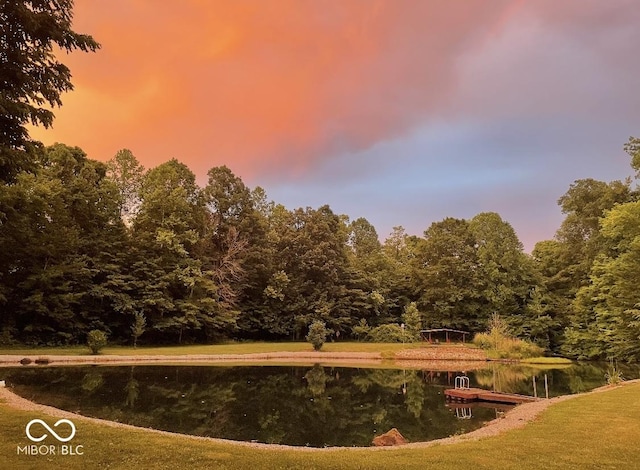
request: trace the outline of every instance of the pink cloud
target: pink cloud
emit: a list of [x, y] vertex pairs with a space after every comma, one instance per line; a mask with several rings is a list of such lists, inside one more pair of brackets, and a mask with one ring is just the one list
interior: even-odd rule
[[400, 135], [445, 108], [456, 88], [456, 58], [500, 26], [509, 7], [509, 1], [475, 2], [397, 1], [348, 2], [337, 0], [319, 3], [287, 0], [263, 2], [114, 0], [106, 3], [77, 0], [75, 30], [92, 34], [104, 47], [94, 55], [75, 53], [64, 59], [72, 68], [76, 91], [65, 96], [52, 132], [34, 131], [34, 136], [48, 142], [61, 141], [83, 147], [92, 157], [107, 160], [121, 147], [131, 148], [147, 167], [176, 156], [200, 175], [214, 165], [226, 164], [245, 177], [266, 172], [294, 175], [312, 168], [316, 160], [345, 151], [363, 150], [380, 141]]

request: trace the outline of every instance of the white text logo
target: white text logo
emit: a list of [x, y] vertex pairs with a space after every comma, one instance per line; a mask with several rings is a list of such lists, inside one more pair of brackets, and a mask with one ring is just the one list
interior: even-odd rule
[[27, 437], [34, 442], [40, 442], [44, 440], [48, 435], [46, 432], [39, 437], [34, 437], [31, 433], [31, 427], [35, 424], [40, 424], [44, 428], [54, 437], [61, 442], [67, 442], [71, 440], [75, 436], [76, 430], [75, 425], [70, 420], [66, 419], [61, 419], [56, 422], [52, 427], [56, 428], [61, 424], [68, 424], [70, 427], [70, 433], [67, 437], [63, 437], [56, 433], [56, 431], [50, 427], [47, 423], [40, 419], [33, 419], [27, 424], [25, 429]]

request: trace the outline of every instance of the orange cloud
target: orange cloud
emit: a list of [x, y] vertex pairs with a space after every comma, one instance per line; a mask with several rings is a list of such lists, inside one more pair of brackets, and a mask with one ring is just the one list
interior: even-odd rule
[[58, 141], [82, 147], [91, 157], [106, 161], [120, 148], [129, 148], [148, 168], [175, 156], [201, 176], [212, 166], [226, 164], [249, 181], [257, 174], [295, 174], [310, 170], [316, 160], [334, 157], [345, 151], [361, 150], [407, 131], [434, 116], [445, 106], [456, 84], [455, 68], [457, 55], [475, 46], [502, 23], [510, 1], [445, 2], [434, 0], [323, 1], [301, 0], [237, 1], [186, 0], [182, 1], [128, 0], [76, 1], [74, 29], [93, 35], [104, 47], [95, 54], [75, 53], [61, 59], [71, 67], [76, 91], [65, 95], [52, 130], [35, 129], [31, 135], [48, 143]]

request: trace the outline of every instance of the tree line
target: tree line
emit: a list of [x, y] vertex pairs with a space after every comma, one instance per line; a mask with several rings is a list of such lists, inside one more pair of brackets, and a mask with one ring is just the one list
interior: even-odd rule
[[[539, 242], [528, 256], [512, 227], [496, 213], [481, 213], [468, 220], [449, 218], [431, 224], [421, 236], [409, 235], [399, 226], [383, 241], [368, 220], [334, 213], [329, 206], [290, 209], [269, 200], [263, 188], [249, 188], [226, 165], [209, 169], [207, 185], [200, 188], [191, 169], [174, 159], [146, 171], [129, 150], [120, 150], [107, 164], [90, 159], [80, 148], [58, 144], [43, 149], [30, 167], [2, 185], [0, 239], [0, 330], [3, 343], [66, 344], [83, 343], [89, 330], [104, 330], [114, 343], [168, 344], [218, 341], [228, 339], [294, 340], [303, 338], [314, 319], [325, 322], [334, 339], [374, 338], [380, 327], [404, 323], [415, 328], [443, 327], [483, 332], [491, 315], [498, 312], [508, 323], [514, 336], [532, 341], [550, 351], [586, 358], [636, 358], [640, 350], [640, 262], [640, 200], [629, 179], [607, 183], [590, 179], [576, 181], [558, 201], [566, 217], [553, 240]], [[636, 170], [640, 169], [639, 139], [631, 138], [626, 146]]]

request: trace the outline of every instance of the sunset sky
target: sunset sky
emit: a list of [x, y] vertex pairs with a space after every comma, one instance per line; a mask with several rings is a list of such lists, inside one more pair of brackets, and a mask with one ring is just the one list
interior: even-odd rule
[[251, 187], [262, 186], [272, 200], [291, 208], [329, 204], [335, 212], [369, 219], [383, 240], [397, 224], [419, 236], [433, 222], [448, 216], [470, 218], [482, 211], [495, 211], [513, 225], [528, 252], [538, 240], [552, 238], [563, 217], [555, 203], [575, 179], [591, 177], [606, 181], [633, 175], [622, 146], [631, 135], [640, 136], [640, 9], [636, 0], [252, 0], [76, 0], [74, 30], [92, 35], [103, 46], [95, 55], [76, 52], [61, 59], [72, 69], [75, 91], [64, 95], [52, 130], [33, 129], [32, 136], [48, 144], [59, 142], [82, 147], [90, 157], [106, 162], [121, 148], [129, 148], [147, 169], [175, 157], [189, 166], [204, 186], [208, 168], [225, 164]]

